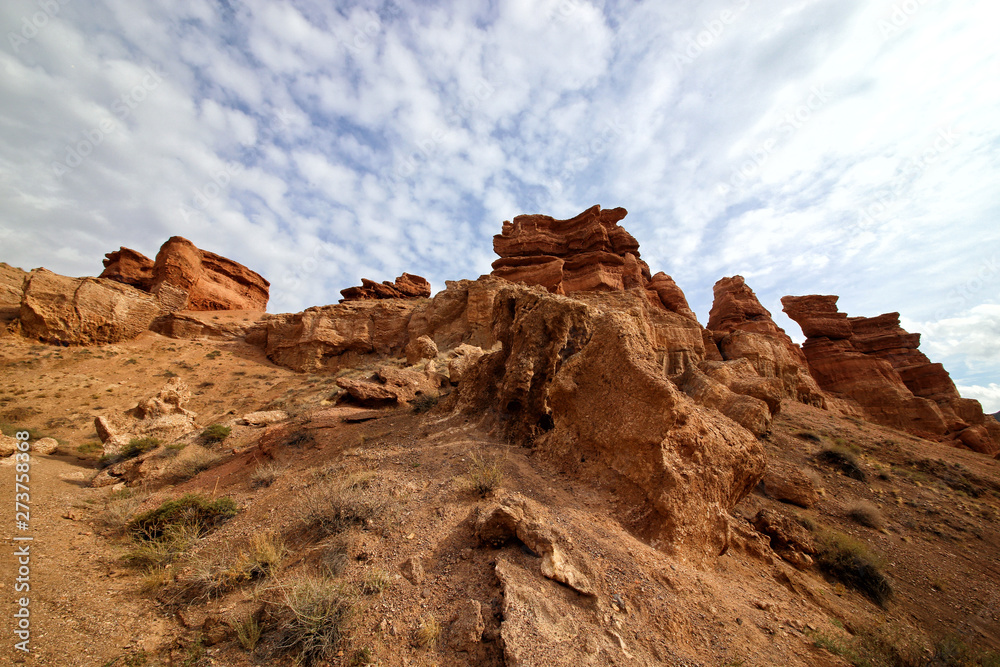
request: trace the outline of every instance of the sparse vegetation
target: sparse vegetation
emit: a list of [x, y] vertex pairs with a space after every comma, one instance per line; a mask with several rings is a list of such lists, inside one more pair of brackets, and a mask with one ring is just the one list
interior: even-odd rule
[[428, 650], [432, 650], [436, 648], [441, 632], [441, 627], [439, 623], [432, 614], [427, 614], [421, 618], [415, 633], [415, 642], [418, 647]]
[[912, 640], [912, 634], [893, 624], [861, 628], [854, 636], [846, 638], [832, 638], [819, 633], [813, 633], [812, 637], [815, 645], [843, 658], [856, 667], [921, 667], [927, 664], [924, 658], [922, 648]]
[[201, 433], [201, 438], [207, 443], [212, 444], [221, 442], [227, 438], [231, 432], [231, 427], [225, 426], [221, 424], [215, 423], [204, 429]]
[[866, 481], [867, 477], [856, 456], [851, 450], [845, 447], [837, 445], [827, 445], [817, 455], [817, 459], [822, 462], [835, 466], [844, 474], [849, 477], [861, 481]]
[[883, 563], [861, 542], [849, 536], [831, 529], [822, 529], [817, 539], [819, 550], [816, 560], [819, 567], [830, 576], [863, 594], [877, 604], [884, 607], [894, 592], [892, 586], [882, 571]]
[[154, 449], [161, 444], [160, 438], [148, 436], [140, 438], [134, 438], [116, 454], [106, 454], [101, 457], [98, 462], [99, 467], [106, 467], [115, 463], [137, 457]]
[[438, 404], [439, 400], [439, 396], [430, 394], [420, 394], [408, 402], [412, 406], [412, 410], [416, 415], [428, 411]]
[[249, 653], [253, 653], [261, 637], [263, 630], [263, 624], [252, 616], [248, 616], [232, 621], [229, 625], [234, 631], [241, 646]]
[[467, 476], [470, 487], [477, 494], [484, 497], [498, 488], [502, 486], [507, 459], [506, 454], [488, 453], [476, 450], [470, 453], [469, 457], [470, 461]]
[[361, 592], [367, 595], [372, 595], [381, 594], [391, 583], [391, 578], [389, 574], [383, 570], [376, 568], [366, 571], [364, 577], [360, 583], [360, 588]]
[[249, 583], [272, 576], [289, 550], [284, 541], [273, 533], [269, 532], [255, 535], [247, 546], [241, 549], [233, 557], [231, 551], [226, 551], [220, 556], [215, 558], [207, 557], [196, 559], [192, 566], [192, 574], [185, 580], [184, 591], [187, 597], [204, 598], [211, 598]]
[[125, 532], [129, 523], [136, 512], [149, 495], [148, 491], [140, 488], [126, 488], [120, 491], [114, 491], [106, 498], [104, 508], [98, 518], [101, 524], [115, 534], [121, 534]]
[[209, 499], [196, 493], [188, 493], [175, 500], [166, 501], [158, 507], [142, 514], [129, 522], [126, 527], [127, 531], [138, 539], [147, 540], [158, 540], [174, 527], [195, 527], [199, 535], [206, 534], [237, 514], [238, 510], [234, 501], [229, 498]]
[[256, 467], [250, 477], [250, 484], [251, 488], [262, 488], [270, 486], [282, 473], [286, 469], [285, 465], [275, 462], [261, 463]]
[[283, 650], [296, 651], [302, 663], [308, 666], [334, 657], [344, 638], [346, 623], [350, 616], [352, 607], [349, 596], [339, 584], [323, 577], [303, 576], [281, 589], [283, 599], [278, 614], [285, 616], [278, 640], [278, 647]]
[[213, 360], [221, 356], [221, 351], [217, 350], [213, 350], [205, 355], [205, 358]]
[[177, 481], [181, 481], [192, 478], [199, 473], [210, 468], [220, 461], [222, 457], [209, 451], [200, 449], [192, 454], [176, 462], [170, 469], [171, 476]]
[[872, 503], [865, 501], [856, 501], [848, 506], [846, 510], [847, 516], [857, 523], [875, 529], [882, 529], [885, 525], [885, 519], [880, 510]]
[[319, 482], [304, 493], [300, 505], [303, 521], [310, 529], [314, 529], [326, 534], [336, 534], [352, 526], [375, 527], [384, 517], [388, 508], [388, 500], [373, 490], [370, 485], [371, 477], [362, 477], [361, 479], [335, 480], [327, 480]]

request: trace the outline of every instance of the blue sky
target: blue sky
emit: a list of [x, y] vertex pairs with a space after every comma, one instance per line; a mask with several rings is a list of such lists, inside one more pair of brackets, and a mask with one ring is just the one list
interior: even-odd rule
[[922, 349], [949, 369], [964, 393], [1000, 410], [1000, 191], [1000, 58], [995, 47], [995, 7], [985, 0], [606, 2], [548, 0], [483, 3], [142, 0], [7, 0], [0, 14], [0, 260], [25, 268], [41, 266], [70, 275], [96, 275], [103, 254], [124, 245], [152, 256], [167, 237], [177, 234], [256, 269], [272, 282], [272, 313], [334, 302], [362, 277], [390, 280], [404, 271], [425, 275], [437, 291], [448, 280], [487, 274], [502, 221], [524, 212], [569, 217], [594, 204], [630, 210], [622, 225], [639, 240], [644, 260], [674, 277], [704, 323], [716, 279], [740, 273], [795, 339], [799, 329], [779, 311], [783, 294], [835, 293], [850, 316], [900, 311], [906, 329], [924, 333]]

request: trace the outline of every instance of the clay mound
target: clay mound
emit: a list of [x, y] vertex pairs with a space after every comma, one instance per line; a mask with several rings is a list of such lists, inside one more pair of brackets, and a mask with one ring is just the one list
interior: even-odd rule
[[385, 281], [381, 283], [377, 283], [368, 279], [362, 278], [362, 285], [341, 290], [343, 299], [339, 302], [365, 300], [411, 298], [426, 298], [431, 296], [431, 290], [429, 282], [423, 277], [403, 272], [394, 282]]
[[188, 240], [179, 236], [173, 236], [162, 245], [154, 261], [135, 251], [124, 247], [107, 254], [104, 263], [105, 268], [100, 277], [130, 285], [154, 295], [166, 311], [187, 310], [195, 311], [238, 310], [265, 311], [269, 296], [269, 283], [261, 276], [239, 263], [211, 252], [201, 250]]
[[510, 287], [501, 291], [494, 304], [494, 332], [502, 348], [481, 358], [468, 372], [459, 389], [458, 406], [469, 414], [487, 415], [506, 436], [561, 464], [568, 473], [606, 480], [629, 505], [625, 521], [631, 529], [666, 551], [682, 549], [704, 554], [719, 554], [729, 546], [729, 510], [761, 480], [765, 467], [763, 448], [749, 431], [717, 411], [700, 407], [665, 376], [648, 329], [633, 312], [602, 308], [528, 287]]

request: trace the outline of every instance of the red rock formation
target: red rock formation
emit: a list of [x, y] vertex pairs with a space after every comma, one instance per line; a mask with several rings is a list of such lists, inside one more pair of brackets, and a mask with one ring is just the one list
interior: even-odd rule
[[429, 282], [424, 277], [404, 273], [393, 282], [386, 281], [379, 283], [363, 278], [361, 286], [347, 288], [341, 291], [343, 298], [339, 302], [400, 298], [430, 298], [431, 290]]
[[826, 399], [810, 373], [806, 359], [801, 350], [782, 329], [775, 324], [770, 313], [761, 303], [742, 277], [738, 275], [719, 280], [713, 288], [714, 299], [707, 328], [712, 334], [723, 360], [747, 359], [762, 378], [776, 378], [781, 386], [781, 395], [803, 403], [825, 408]]
[[8, 324], [17, 318], [23, 294], [23, 283], [29, 273], [0, 261], [0, 334]]
[[240, 264], [217, 254], [201, 250], [182, 237], [176, 236], [169, 239], [161, 247], [154, 262], [140, 253], [124, 247], [106, 255], [102, 277], [128, 284], [153, 294], [166, 311], [186, 310], [201, 311], [226, 310], [244, 310], [265, 311], [269, 296], [269, 283], [263, 277]]
[[107, 253], [103, 262], [105, 268], [99, 277], [113, 280], [130, 285], [149, 293], [153, 282], [153, 260], [138, 252], [125, 247], [121, 247], [118, 251]]
[[813, 375], [823, 389], [839, 394], [861, 406], [867, 416], [876, 422], [921, 434], [952, 440], [981, 453], [992, 455], [1000, 451], [1000, 430], [987, 422], [978, 401], [961, 398], [943, 365], [933, 363], [918, 350], [919, 334], [911, 334], [899, 327], [899, 313], [890, 313], [871, 318], [859, 317], [850, 318], [836, 310], [837, 296], [782, 297], [785, 312], [802, 327], [807, 336], [803, 349]]
[[503, 223], [502, 233], [494, 237], [494, 250], [501, 257], [494, 262], [492, 275], [510, 281], [545, 287], [550, 292], [563, 295], [584, 291], [615, 291], [639, 288], [657, 305], [692, 319], [696, 319], [681, 291], [670, 277], [662, 272], [652, 277], [648, 265], [640, 259], [639, 244], [618, 222], [628, 214], [624, 208], [602, 210], [600, 206], [595, 206], [572, 218], [561, 221], [545, 215], [521, 215]]

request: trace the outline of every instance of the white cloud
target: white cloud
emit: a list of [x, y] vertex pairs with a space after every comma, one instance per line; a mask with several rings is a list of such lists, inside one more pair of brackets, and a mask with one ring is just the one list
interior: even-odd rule
[[1000, 384], [995, 383], [991, 383], [987, 386], [972, 386], [958, 385], [958, 389], [961, 395], [966, 398], [970, 398], [978, 400], [982, 405], [985, 413], [990, 414], [1000, 412]]

